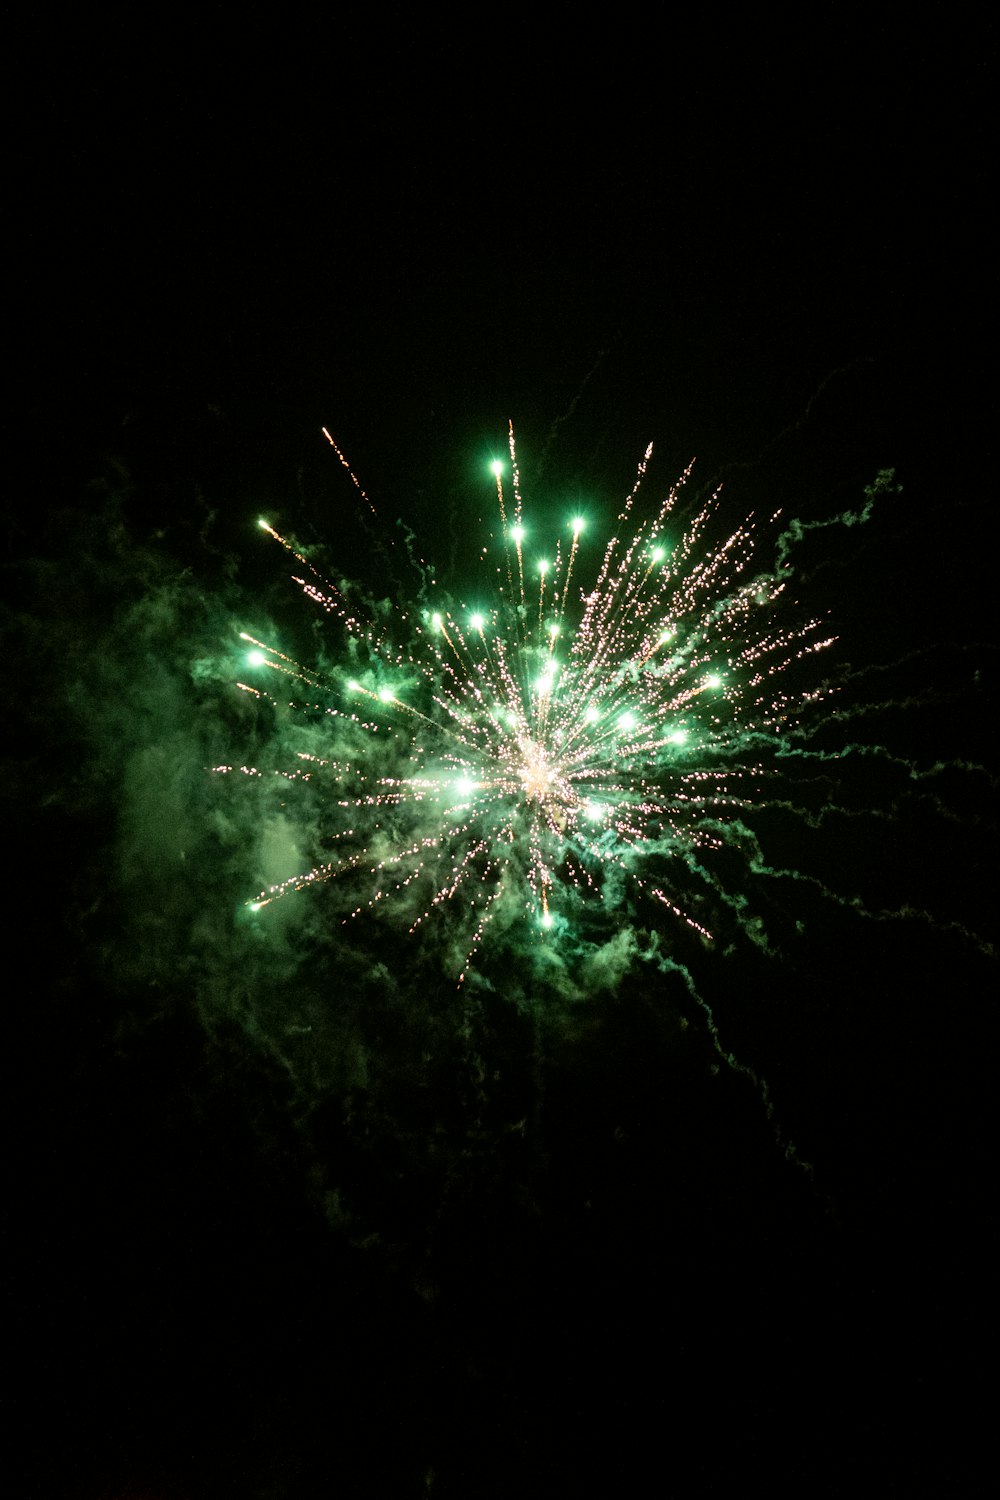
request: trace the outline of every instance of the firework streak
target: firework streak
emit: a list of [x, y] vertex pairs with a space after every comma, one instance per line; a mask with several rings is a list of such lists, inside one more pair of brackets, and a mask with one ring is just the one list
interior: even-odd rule
[[[309, 711], [331, 716], [330, 755], [299, 749], [290, 779], [320, 780], [329, 791], [324, 842], [334, 857], [258, 894], [253, 909], [320, 882], [347, 882], [352, 895], [342, 921], [379, 908], [413, 933], [450, 902], [465, 912], [461, 980], [499, 917], [497, 932], [519, 921], [557, 932], [581, 901], [619, 906], [623, 890], [661, 903], [704, 939], [712, 939], [682, 895], [694, 872], [705, 881], [704, 855], [740, 835], [742, 809], [755, 805], [777, 755], [789, 752], [803, 712], [834, 691], [795, 667], [833, 642], [817, 618], [782, 620], [795, 611], [780, 601], [792, 575], [786, 557], [795, 529], [780, 531], [777, 512], [758, 531], [752, 516], [718, 541], [719, 494], [677, 519], [690, 468], [646, 519], [637, 519], [639, 493], [652, 448], [647, 449], [590, 587], [581, 587], [585, 524], [577, 518], [547, 560], [530, 552], [512, 428], [509, 435], [511, 494], [504, 494], [503, 464], [494, 464], [499, 520], [494, 549], [485, 549], [493, 602], [476, 612], [456, 606], [362, 606], [354, 589], [325, 580], [304, 554], [263, 520], [260, 524], [300, 565], [294, 579], [309, 599], [343, 628], [351, 672], [329, 680], [252, 636], [253, 664], [293, 678], [310, 689]], [[763, 536], [770, 541], [771, 569], [754, 563]], [[271, 698], [261, 687], [240, 683], [245, 692]]]

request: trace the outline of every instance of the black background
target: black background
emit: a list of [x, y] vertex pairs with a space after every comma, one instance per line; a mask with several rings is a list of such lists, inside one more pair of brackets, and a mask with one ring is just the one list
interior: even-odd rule
[[[9, 973], [11, 1336], [17, 1493], [93, 1497], [592, 1494], [981, 1494], [990, 1426], [993, 1072], [988, 776], [992, 614], [991, 204], [986, 99], [995, 43], [983, 28], [904, 32], [821, 6], [779, 29], [725, 21], [643, 28], [636, 17], [343, 18], [128, 31], [99, 18], [17, 49], [13, 117], [8, 438]], [[460, 1033], [444, 985], [406, 1017], [354, 977], [313, 970], [306, 989], [349, 1011], [369, 1056], [368, 1085], [340, 1082], [336, 1060], [303, 1100], [265, 1039], [273, 995], [207, 1019], [184, 964], [143, 962], [141, 905], [118, 817], [126, 764], [81, 723], [78, 693], [100, 655], [102, 689], [128, 705], [140, 668], [121, 644], [122, 623], [152, 585], [183, 575], [201, 595], [267, 592], [276, 571], [252, 524], [260, 509], [304, 537], [353, 538], [354, 495], [318, 430], [329, 426], [386, 522], [412, 525], [424, 552], [462, 572], [462, 543], [491, 500], [482, 463], [503, 444], [509, 416], [518, 430], [524, 484], [587, 494], [610, 513], [650, 438], [667, 482], [697, 453], [699, 479], [816, 515], [854, 507], [880, 467], [894, 467], [904, 490], [834, 576], [833, 615], [850, 661], [895, 664], [891, 690], [922, 705], [887, 713], [878, 728], [918, 767], [953, 760], [934, 816], [891, 824], [878, 858], [846, 836], [825, 855], [843, 890], [864, 888], [879, 911], [911, 904], [935, 918], [866, 922], [809, 904], [811, 939], [795, 970], [724, 963], [708, 983], [724, 1044], [768, 1078], [782, 1124], [813, 1173], [785, 1163], [757, 1091], [718, 1061], [696, 1021], [678, 1031], [679, 998], [643, 971], [551, 1033], [495, 992]]]

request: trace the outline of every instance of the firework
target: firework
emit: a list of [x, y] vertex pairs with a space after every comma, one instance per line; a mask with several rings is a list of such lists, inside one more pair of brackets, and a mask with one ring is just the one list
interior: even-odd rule
[[[801, 716], [833, 691], [798, 666], [833, 644], [820, 618], [800, 618], [783, 600], [791, 573], [786, 554], [796, 533], [773, 512], [760, 525], [751, 514], [730, 532], [721, 531], [719, 494], [687, 506], [689, 469], [644, 516], [639, 497], [653, 446], [648, 447], [604, 549], [590, 549], [583, 519], [574, 517], [546, 555], [538, 550], [523, 501], [512, 427], [507, 463], [494, 463], [498, 524], [483, 554], [491, 601], [473, 610], [435, 598], [436, 585], [411, 609], [387, 604], [362, 608], [353, 590], [324, 578], [301, 549], [262, 520], [260, 526], [296, 560], [296, 585], [343, 631], [344, 670], [330, 679], [249, 634], [250, 663], [300, 685], [289, 707], [321, 712], [327, 741], [314, 741], [276, 774], [321, 788], [327, 858], [262, 891], [250, 904], [255, 911], [292, 892], [332, 881], [350, 892], [343, 922], [377, 909], [413, 933], [447, 910], [461, 914], [460, 982], [490, 934], [523, 922], [549, 941], [586, 902], [620, 917], [628, 900], [654, 900], [706, 942], [713, 934], [688, 895], [695, 884], [710, 885], [730, 909], [738, 905], [708, 867], [712, 851], [747, 842], [746, 814], [801, 733]], [[279, 703], [283, 696], [247, 681], [242, 691]], [[769, 539], [771, 567], [760, 565], [761, 537]]]

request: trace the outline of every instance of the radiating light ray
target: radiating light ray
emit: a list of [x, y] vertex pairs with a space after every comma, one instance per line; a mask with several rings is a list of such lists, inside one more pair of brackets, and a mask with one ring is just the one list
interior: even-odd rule
[[[781, 758], [803, 754], [801, 717], [836, 691], [823, 681], [791, 682], [789, 672], [834, 644], [822, 622], [783, 605], [797, 522], [778, 530], [779, 510], [759, 530], [752, 515], [722, 536], [717, 492], [679, 518], [690, 465], [658, 504], [640, 516], [637, 502], [653, 449], [647, 447], [588, 587], [574, 585], [589, 561], [582, 519], [570, 522], [571, 543], [541, 557], [532, 538], [538, 603], [528, 601], [524, 549], [527, 528], [512, 424], [508, 430], [513, 506], [504, 492], [504, 464], [492, 464], [500, 522], [498, 551], [487, 551], [498, 595], [474, 609], [443, 601], [437, 610], [363, 609], [266, 521], [259, 523], [301, 566], [292, 576], [307, 598], [342, 629], [351, 673], [332, 681], [250, 634], [258, 670], [275, 672], [310, 688], [310, 710], [330, 725], [330, 747], [285, 776], [325, 787], [330, 858], [261, 891], [250, 905], [256, 911], [289, 893], [332, 881], [361, 886], [342, 921], [383, 909], [411, 934], [448, 909], [464, 930], [461, 980], [495, 925], [526, 921], [550, 935], [585, 905], [603, 904], [614, 922], [614, 903], [648, 897], [706, 942], [713, 936], [704, 911], [741, 912], [746, 899], [705, 863], [726, 847], [745, 849], [751, 867], [758, 854], [742, 819], [745, 810], [775, 801]], [[322, 430], [368, 506], [374, 508], [327, 429]], [[239, 685], [259, 698], [272, 695], [252, 682]], [[757, 563], [765, 537], [771, 565]]]

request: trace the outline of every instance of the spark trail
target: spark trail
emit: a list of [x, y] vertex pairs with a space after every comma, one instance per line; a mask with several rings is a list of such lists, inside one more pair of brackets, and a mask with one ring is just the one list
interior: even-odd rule
[[[495, 463], [498, 526], [483, 558], [490, 577], [490, 603], [474, 611], [456, 604], [362, 607], [353, 588], [327, 580], [299, 548], [264, 521], [259, 524], [295, 560], [294, 580], [309, 600], [342, 629], [347, 670], [328, 678], [250, 635], [253, 665], [297, 685], [290, 709], [320, 710], [327, 734], [275, 774], [319, 788], [328, 858], [262, 891], [250, 905], [256, 910], [296, 891], [331, 882], [348, 894], [340, 921], [373, 913], [413, 933], [447, 919], [461, 984], [482, 945], [519, 925], [536, 940], [553, 941], [585, 909], [602, 910], [611, 929], [628, 919], [630, 903], [656, 901], [702, 940], [712, 940], [699, 893], [711, 892], [711, 910], [741, 918], [746, 898], [711, 867], [714, 852], [738, 849], [748, 871], [761, 861], [749, 818], [767, 797], [780, 801], [791, 754], [802, 754], [802, 716], [835, 692], [808, 665], [834, 642], [822, 623], [786, 603], [794, 525], [781, 526], [780, 512], [721, 531], [718, 492], [692, 508], [683, 504], [691, 466], [658, 503], [641, 514], [640, 493], [653, 447], [647, 448], [589, 584], [585, 584], [586, 527], [575, 517], [547, 557], [536, 551], [524, 507], [512, 426], [508, 435], [511, 493], [504, 493], [505, 464]], [[281, 705], [288, 694], [241, 682], [242, 690]]]

